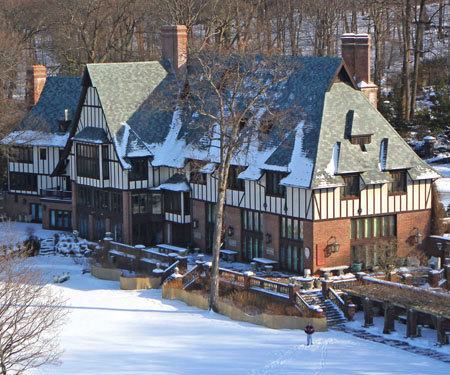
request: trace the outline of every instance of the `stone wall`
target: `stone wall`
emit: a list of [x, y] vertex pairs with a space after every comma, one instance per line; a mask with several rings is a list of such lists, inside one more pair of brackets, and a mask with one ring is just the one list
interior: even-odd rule
[[120, 276], [120, 288], [123, 290], [132, 290], [155, 289], [159, 289], [161, 285], [161, 277], [126, 277]]
[[[246, 322], [263, 326], [275, 329], [303, 329], [309, 321], [311, 321], [317, 332], [322, 332], [327, 331], [327, 327], [326, 318], [308, 318], [289, 316], [270, 315], [264, 313], [253, 316], [247, 314], [236, 307], [219, 301], [218, 307], [219, 309], [219, 313], [233, 320]], [[163, 285], [162, 290], [162, 294], [163, 298], [173, 300], [178, 300], [183, 302], [190, 306], [194, 306], [204, 310], [208, 310], [208, 299], [202, 295], [191, 293], [181, 289], [171, 288]]]
[[91, 267], [91, 275], [99, 279], [113, 281], [120, 281], [120, 279], [122, 272], [120, 269], [112, 268], [105, 268], [97, 266], [92, 264]]

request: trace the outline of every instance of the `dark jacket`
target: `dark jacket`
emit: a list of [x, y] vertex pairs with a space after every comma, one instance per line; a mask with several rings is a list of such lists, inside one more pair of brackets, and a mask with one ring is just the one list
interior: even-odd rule
[[311, 325], [307, 325], [304, 330], [306, 334], [313, 334], [315, 331], [314, 327]]

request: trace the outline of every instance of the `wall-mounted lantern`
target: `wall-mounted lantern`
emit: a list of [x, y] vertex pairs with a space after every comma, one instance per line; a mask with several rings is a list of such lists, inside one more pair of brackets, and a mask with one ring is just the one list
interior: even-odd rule
[[414, 240], [416, 245], [420, 245], [422, 244], [423, 236], [424, 235], [421, 235], [418, 228], [416, 227], [415, 227], [412, 229], [416, 231], [416, 232], [414, 236]]
[[327, 248], [329, 253], [338, 253], [340, 248], [340, 244], [338, 243], [336, 238], [335, 236], [331, 236], [327, 242]]
[[199, 221], [197, 219], [193, 219], [192, 224], [193, 229], [198, 229], [199, 225]]
[[443, 247], [443, 243], [441, 242], [437, 242], [436, 245], [439, 251], [442, 251]]
[[265, 238], [266, 236], [266, 244], [270, 244], [272, 241], [272, 235], [270, 233], [266, 233]]
[[230, 225], [227, 229], [227, 233], [229, 237], [232, 237], [234, 234], [234, 228], [231, 226]]

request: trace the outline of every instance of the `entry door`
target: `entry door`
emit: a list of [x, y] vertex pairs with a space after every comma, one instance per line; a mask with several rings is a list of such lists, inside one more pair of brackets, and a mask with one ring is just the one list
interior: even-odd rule
[[171, 242], [171, 223], [167, 223], [166, 241], [167, 244], [170, 244]]
[[42, 206], [41, 204], [31, 203], [31, 211], [32, 221], [41, 223], [42, 221]]

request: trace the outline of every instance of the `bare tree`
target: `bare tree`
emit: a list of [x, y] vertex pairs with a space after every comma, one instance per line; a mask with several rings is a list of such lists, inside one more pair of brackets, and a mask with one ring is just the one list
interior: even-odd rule
[[[211, 292], [209, 302], [210, 308], [216, 312], [219, 295], [219, 259], [223, 226], [223, 220], [226, 192], [229, 180], [231, 165], [245, 165], [245, 158], [260, 138], [269, 131], [276, 132], [281, 126], [275, 126], [282, 116], [274, 110], [275, 104], [269, 91], [287, 80], [291, 72], [288, 68], [283, 66], [283, 60], [278, 58], [263, 58], [251, 55], [234, 55], [225, 58], [216, 54], [212, 55], [203, 54], [190, 61], [198, 70], [195, 75], [195, 82], [189, 81], [190, 106], [198, 113], [199, 117], [196, 122], [205, 135], [201, 141], [206, 143], [206, 148], [213, 153], [213, 161], [217, 163], [217, 167], [215, 175], [218, 187], [213, 240], [213, 254]], [[282, 133], [288, 135], [288, 125], [283, 123]], [[261, 113], [265, 113], [264, 120], [260, 117]]]
[[22, 374], [31, 369], [48, 364], [56, 364], [60, 355], [58, 336], [67, 311], [63, 308], [64, 300], [52, 288], [48, 286], [43, 274], [39, 270], [32, 266], [27, 256], [25, 249], [16, 247], [11, 240], [9, 246], [4, 246], [0, 255], [0, 374], [4, 375], [11, 374]]
[[392, 272], [396, 267], [398, 258], [397, 255], [397, 244], [396, 240], [389, 240], [387, 241], [379, 241], [373, 246], [374, 251], [374, 255], [379, 271], [384, 273], [386, 279], [389, 280]]

